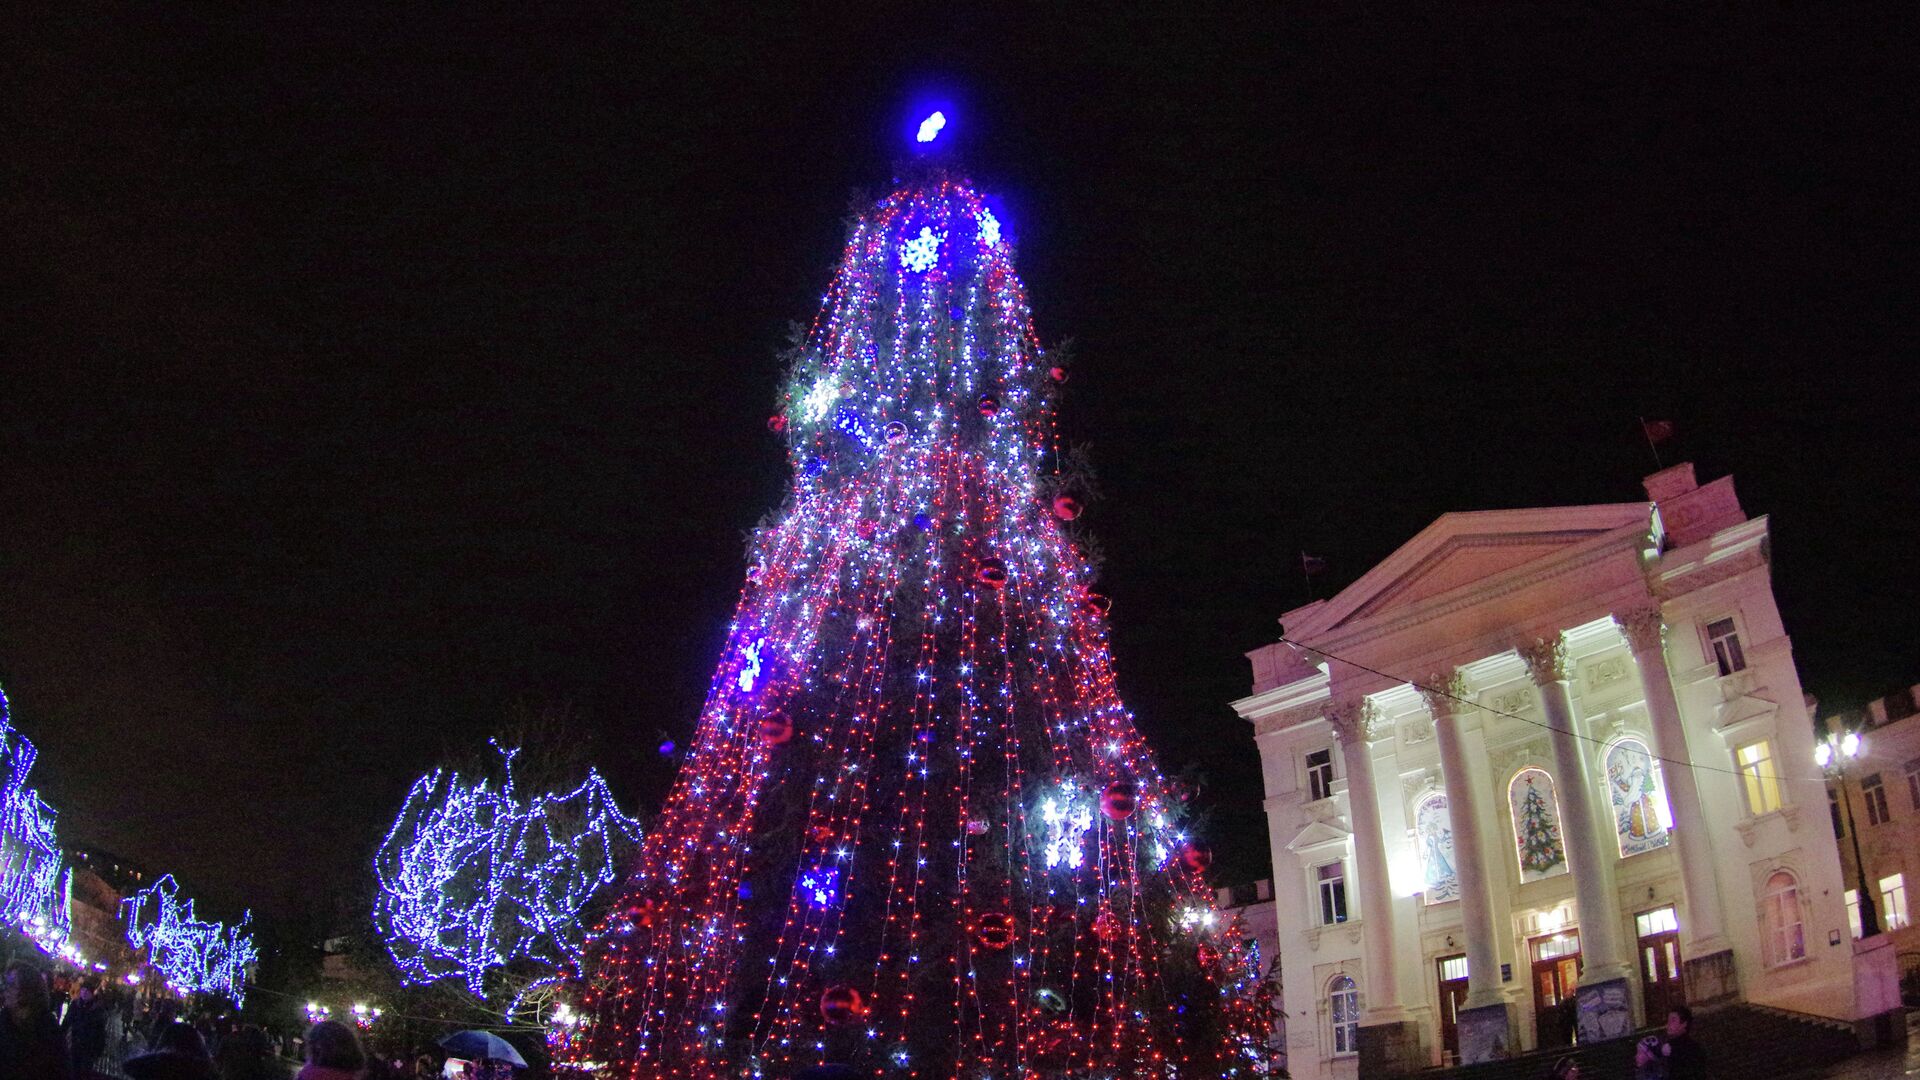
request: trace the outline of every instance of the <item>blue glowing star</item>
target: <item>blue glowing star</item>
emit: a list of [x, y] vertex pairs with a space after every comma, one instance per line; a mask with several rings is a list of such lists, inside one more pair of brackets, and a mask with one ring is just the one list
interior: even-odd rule
[[737, 679], [737, 686], [743, 692], [750, 692], [755, 688], [762, 670], [762, 652], [766, 640], [760, 637], [743, 650], [743, 659]]
[[926, 144], [934, 141], [946, 124], [946, 119], [943, 112], [935, 111], [927, 117], [920, 123], [917, 133], [916, 138], [919, 143]]
[[977, 219], [978, 227], [978, 234], [981, 241], [990, 247], [998, 245], [1001, 238], [1001, 227], [995, 216], [989, 210], [982, 210]]
[[918, 235], [905, 241], [901, 247], [900, 259], [902, 267], [917, 272], [925, 272], [933, 268], [937, 262], [939, 249], [946, 237], [945, 232], [936, 234], [931, 227], [922, 226]]
[[838, 899], [838, 870], [830, 867], [819, 867], [804, 872], [799, 879], [800, 890], [815, 907], [826, 907], [831, 905]]
[[843, 406], [837, 412], [835, 418], [835, 427], [852, 440], [867, 449], [873, 449], [874, 445], [873, 437], [864, 418], [859, 411], [850, 407]]

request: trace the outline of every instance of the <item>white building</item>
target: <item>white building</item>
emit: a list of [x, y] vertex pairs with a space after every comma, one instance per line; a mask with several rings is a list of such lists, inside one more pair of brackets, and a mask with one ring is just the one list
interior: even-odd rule
[[1743, 513], [1729, 477], [1699, 486], [1689, 464], [1647, 478], [1648, 502], [1446, 514], [1337, 596], [1285, 614], [1285, 641], [1253, 651], [1254, 693], [1234, 706], [1254, 726], [1263, 764], [1293, 1077], [1385, 1076], [1451, 1060], [1476, 1061], [1527, 1050], [1622, 1034], [1672, 1003], [1742, 1000], [1852, 1021], [1894, 1008], [1891, 948], [1877, 948], [1856, 963], [1810, 717], [1770, 586], [1768, 520]]

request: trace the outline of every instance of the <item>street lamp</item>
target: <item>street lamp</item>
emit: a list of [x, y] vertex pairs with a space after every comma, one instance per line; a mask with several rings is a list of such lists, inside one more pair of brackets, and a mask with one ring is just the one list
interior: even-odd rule
[[1814, 755], [1817, 763], [1838, 785], [1847, 830], [1851, 837], [1855, 858], [1857, 885], [1863, 939], [1875, 936], [1881, 932], [1872, 893], [1869, 889], [1857, 831], [1851, 809], [1851, 803], [1845, 782], [1847, 766], [1861, 754], [1864, 743], [1856, 732], [1850, 731], [1840, 734], [1829, 731], [1815, 746]]

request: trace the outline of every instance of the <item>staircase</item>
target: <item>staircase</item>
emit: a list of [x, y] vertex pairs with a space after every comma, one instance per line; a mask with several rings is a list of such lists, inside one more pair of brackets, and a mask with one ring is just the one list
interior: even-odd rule
[[[1750, 1004], [1731, 1004], [1695, 1012], [1693, 1035], [1705, 1050], [1714, 1076], [1785, 1078], [1824, 1066], [1860, 1052], [1859, 1040], [1849, 1024]], [[1629, 1037], [1579, 1047], [1530, 1053], [1503, 1060], [1427, 1071], [1417, 1074], [1424, 1080], [1544, 1080], [1550, 1076], [1554, 1063], [1570, 1053], [1580, 1061], [1582, 1080], [1631, 1080], [1634, 1076], [1634, 1050], [1639, 1039], [1662, 1029], [1648, 1028]]]

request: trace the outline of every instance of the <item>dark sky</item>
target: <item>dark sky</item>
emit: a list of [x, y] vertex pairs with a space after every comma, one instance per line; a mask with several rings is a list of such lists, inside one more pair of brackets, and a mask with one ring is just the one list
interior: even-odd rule
[[173, 872], [217, 904], [286, 910], [358, 873], [411, 778], [496, 727], [509, 704], [571, 703], [599, 738], [594, 753], [629, 805], [651, 810], [665, 783], [656, 732], [689, 733], [742, 569], [742, 533], [779, 499], [779, 446], [765, 431], [786, 323], [811, 318], [837, 255], [851, 190], [883, 193], [915, 95], [943, 88], [978, 181], [1005, 199], [1043, 338], [1078, 343], [1063, 423], [1092, 450], [1105, 494], [1088, 519], [1106, 550], [1122, 688], [1169, 763], [1204, 767], [1228, 875], [1261, 873], [1265, 849], [1254, 746], [1226, 703], [1249, 689], [1243, 651], [1273, 639], [1277, 615], [1304, 600], [1297, 551], [1328, 556], [1325, 590], [1344, 585], [1445, 510], [1632, 500], [1652, 462], [1635, 417], [1671, 418], [1704, 478], [1734, 472], [1748, 510], [1773, 515], [1778, 592], [1808, 688], [1841, 705], [1920, 679], [1913, 545], [1915, 441], [1911, 26], [1870, 15], [1609, 13], [1611, 4], [1407, 15], [1398, 4], [1271, 13], [1260, 20], [909, 17], [898, 4], [838, 21], [665, 18], [647, 6], [524, 5], [507, 17], [394, 4], [73, 4], [0, 36], [0, 346], [0, 671], [65, 834]]

